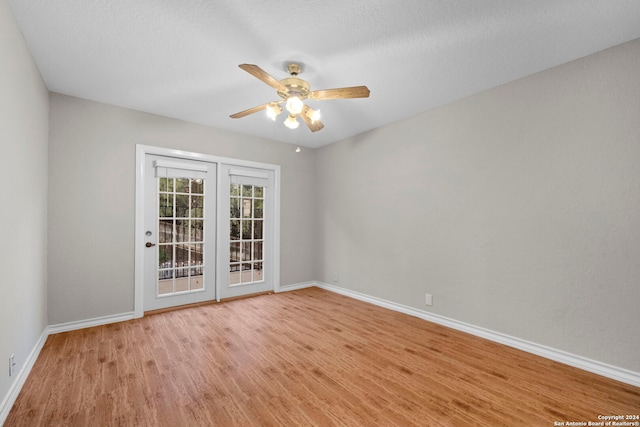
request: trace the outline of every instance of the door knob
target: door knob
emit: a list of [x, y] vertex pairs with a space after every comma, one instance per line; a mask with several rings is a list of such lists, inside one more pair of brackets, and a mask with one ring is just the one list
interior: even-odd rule
[[145, 245], [147, 248], [155, 246], [155, 244], [150, 242], [147, 242]]

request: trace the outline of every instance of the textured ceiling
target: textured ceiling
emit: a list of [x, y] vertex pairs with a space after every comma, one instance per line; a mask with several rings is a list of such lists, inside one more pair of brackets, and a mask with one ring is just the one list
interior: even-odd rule
[[[487, 89], [640, 37], [640, 0], [396, 0], [348, 0], [283, 1], [273, 0], [8, 0], [46, 84], [51, 91], [243, 133], [311, 147], [318, 147], [393, 122]], [[230, 119], [230, 114], [278, 99], [273, 89], [237, 67], [242, 63], [257, 64], [277, 79], [286, 78], [285, 64], [294, 61], [303, 63], [304, 70], [300, 77], [310, 82], [313, 90], [366, 84], [372, 92], [369, 99], [310, 101], [309, 106], [321, 109], [325, 129], [312, 134], [303, 124], [295, 131], [282, 126], [283, 114], [275, 124], [262, 112], [240, 119]]]

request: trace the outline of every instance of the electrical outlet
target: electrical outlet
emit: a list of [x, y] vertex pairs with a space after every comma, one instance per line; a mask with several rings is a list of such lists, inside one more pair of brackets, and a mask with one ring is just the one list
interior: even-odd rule
[[13, 376], [15, 373], [15, 365], [16, 367], [15, 359], [15, 355], [13, 354], [11, 354], [9, 358], [9, 376]]
[[337, 272], [334, 272], [333, 275], [333, 280], [334, 282], [338, 282], [339, 281], [339, 277]]
[[431, 294], [425, 293], [425, 304], [428, 306], [432, 306], [433, 304], [433, 296]]

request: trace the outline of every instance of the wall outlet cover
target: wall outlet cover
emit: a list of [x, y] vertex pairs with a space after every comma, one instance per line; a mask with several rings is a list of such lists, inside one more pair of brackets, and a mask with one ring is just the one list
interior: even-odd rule
[[15, 372], [15, 365], [16, 367], [15, 359], [15, 355], [13, 354], [12, 353], [9, 357], [9, 376], [13, 376]]
[[425, 296], [425, 304], [428, 306], [432, 306], [433, 304], [433, 296], [430, 294], [426, 293]]

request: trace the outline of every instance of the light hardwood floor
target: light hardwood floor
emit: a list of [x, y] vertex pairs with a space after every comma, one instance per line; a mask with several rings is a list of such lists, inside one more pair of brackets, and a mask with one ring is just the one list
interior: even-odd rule
[[598, 415], [640, 414], [640, 389], [431, 323], [316, 288], [311, 288], [162, 313], [131, 321], [53, 335], [49, 337], [4, 426], [335, 426], [553, 426], [555, 422], [578, 421], [598, 421]]

